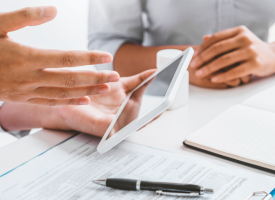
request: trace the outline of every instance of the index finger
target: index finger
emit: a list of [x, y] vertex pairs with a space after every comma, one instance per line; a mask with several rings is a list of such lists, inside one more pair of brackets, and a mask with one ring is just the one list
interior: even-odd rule
[[236, 28], [228, 29], [214, 34], [208, 39], [202, 43], [199, 47], [196, 52], [196, 56], [200, 54], [202, 52], [208, 48], [212, 45], [218, 42], [226, 39], [229, 38], [233, 37], [239, 33], [239, 30], [237, 26]]
[[108, 63], [112, 62], [112, 55], [106, 52], [100, 51], [72, 51], [50, 50], [36, 50], [36, 49], [28, 56], [30, 56], [36, 68], [40, 69], [49, 68], [53, 68], [74, 67], [88, 65], [92, 65], [99, 64]]

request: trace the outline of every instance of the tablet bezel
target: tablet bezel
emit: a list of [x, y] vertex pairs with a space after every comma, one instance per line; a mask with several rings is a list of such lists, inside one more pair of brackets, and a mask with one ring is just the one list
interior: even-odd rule
[[[123, 102], [114, 118], [108, 128], [100, 142], [96, 150], [100, 153], [104, 153], [108, 151], [114, 147], [125, 139], [132, 134], [151, 121], [162, 113], [171, 106], [172, 103], [180, 86], [181, 81], [188, 67], [194, 53], [194, 49], [190, 47], [184, 51], [178, 56], [169, 63], [161, 70], [158, 71], [145, 80], [130, 93]], [[162, 101], [157, 105], [144, 114], [142, 117], [139, 117], [121, 129], [116, 134], [109, 138], [108, 137], [116, 122], [130, 98], [133, 93], [143, 85], [169, 66], [174, 62], [181, 57], [183, 56], [177, 69], [166, 93]]]

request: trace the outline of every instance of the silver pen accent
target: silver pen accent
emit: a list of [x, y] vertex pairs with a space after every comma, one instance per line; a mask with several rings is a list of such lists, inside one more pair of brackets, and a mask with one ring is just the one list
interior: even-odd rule
[[198, 196], [201, 194], [197, 193], [176, 193], [168, 192], [164, 192], [160, 190], [159, 190], [155, 192], [157, 193], [155, 194], [160, 195], [170, 196], [179, 197], [185, 197], [190, 196], [188, 197], [193, 196]]
[[102, 186], [106, 186], [106, 181], [108, 180], [104, 179], [106, 180], [97, 180], [91, 181], [94, 183]]

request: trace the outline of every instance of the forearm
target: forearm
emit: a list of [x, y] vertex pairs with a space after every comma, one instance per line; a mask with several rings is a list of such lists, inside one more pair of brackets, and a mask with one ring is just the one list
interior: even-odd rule
[[[185, 45], [173, 45], [161, 46], [145, 47], [140, 45], [132, 44], [125, 44], [119, 48], [115, 56], [114, 61], [114, 70], [118, 72], [122, 77], [134, 75], [149, 69], [153, 69], [156, 68], [156, 55], [158, 51], [165, 49], [175, 49], [184, 50], [191, 46]], [[196, 48], [196, 45], [191, 47]]]
[[46, 122], [49, 121], [54, 121], [55, 116], [53, 115], [55, 107], [50, 107], [24, 104], [4, 103], [0, 110], [0, 123], [4, 130], [10, 131], [17, 130], [29, 130], [33, 128], [39, 128], [44, 127]]

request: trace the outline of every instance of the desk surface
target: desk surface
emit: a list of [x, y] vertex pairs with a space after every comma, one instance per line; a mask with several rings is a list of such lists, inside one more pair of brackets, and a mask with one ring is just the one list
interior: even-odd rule
[[[182, 143], [186, 136], [192, 133], [213, 119], [227, 109], [232, 106], [240, 103], [249, 97], [265, 89], [275, 85], [275, 77], [273, 76], [268, 78], [255, 81], [247, 85], [235, 88], [224, 90], [216, 90], [200, 88], [194, 86], [190, 86], [190, 99], [187, 105], [175, 110], [165, 112], [160, 118], [142, 130], [133, 134], [127, 140], [131, 142], [180, 154], [190, 155], [215, 162], [219, 165], [227, 166], [233, 168], [241, 168], [272, 176], [274, 175], [238, 164], [218, 158], [189, 149], [183, 146]], [[28, 136], [12, 144], [0, 149], [0, 173], [5, 172], [9, 169], [17, 166], [57, 144], [62, 141], [72, 136], [73, 133], [55, 132], [44, 130], [29, 136]], [[1, 165], [4, 163], [9, 163], [9, 165]]]
[[[275, 85], [275, 76], [260, 80], [241, 87], [224, 90], [215, 90], [199, 88], [194, 86], [190, 86], [190, 99], [188, 105], [176, 110], [166, 112], [159, 119], [148, 126], [144, 129], [132, 135], [127, 140], [133, 142], [177, 153], [182, 154], [188, 154], [215, 162], [221, 165], [226, 165], [230, 167], [238, 167], [263, 173], [259, 171], [211, 156], [194, 151], [182, 146], [182, 143], [185, 137], [200, 128], [228, 108], [241, 102], [252, 95], [257, 93], [267, 88]], [[13, 0], [8, 1], [0, 0], [2, 2], [0, 11], [14, 10], [25, 6], [52, 5], [58, 6], [59, 14], [55, 20], [42, 26], [34, 27], [29, 27], [11, 34], [14, 39], [27, 45], [36, 46], [40, 48], [80, 49], [86, 49], [87, 43], [87, 33], [88, 9], [87, 11], [88, 0], [80, 1], [64, 0], [58, 1], [50, 0], [27, 0], [23, 1]], [[72, 133], [42, 131], [24, 138], [12, 144], [0, 149], [0, 173], [13, 166], [16, 166], [51, 147], [72, 135]], [[74, 14], [74, 18], [70, 18], [72, 11]], [[10, 167], [5, 164], [10, 162]]]

